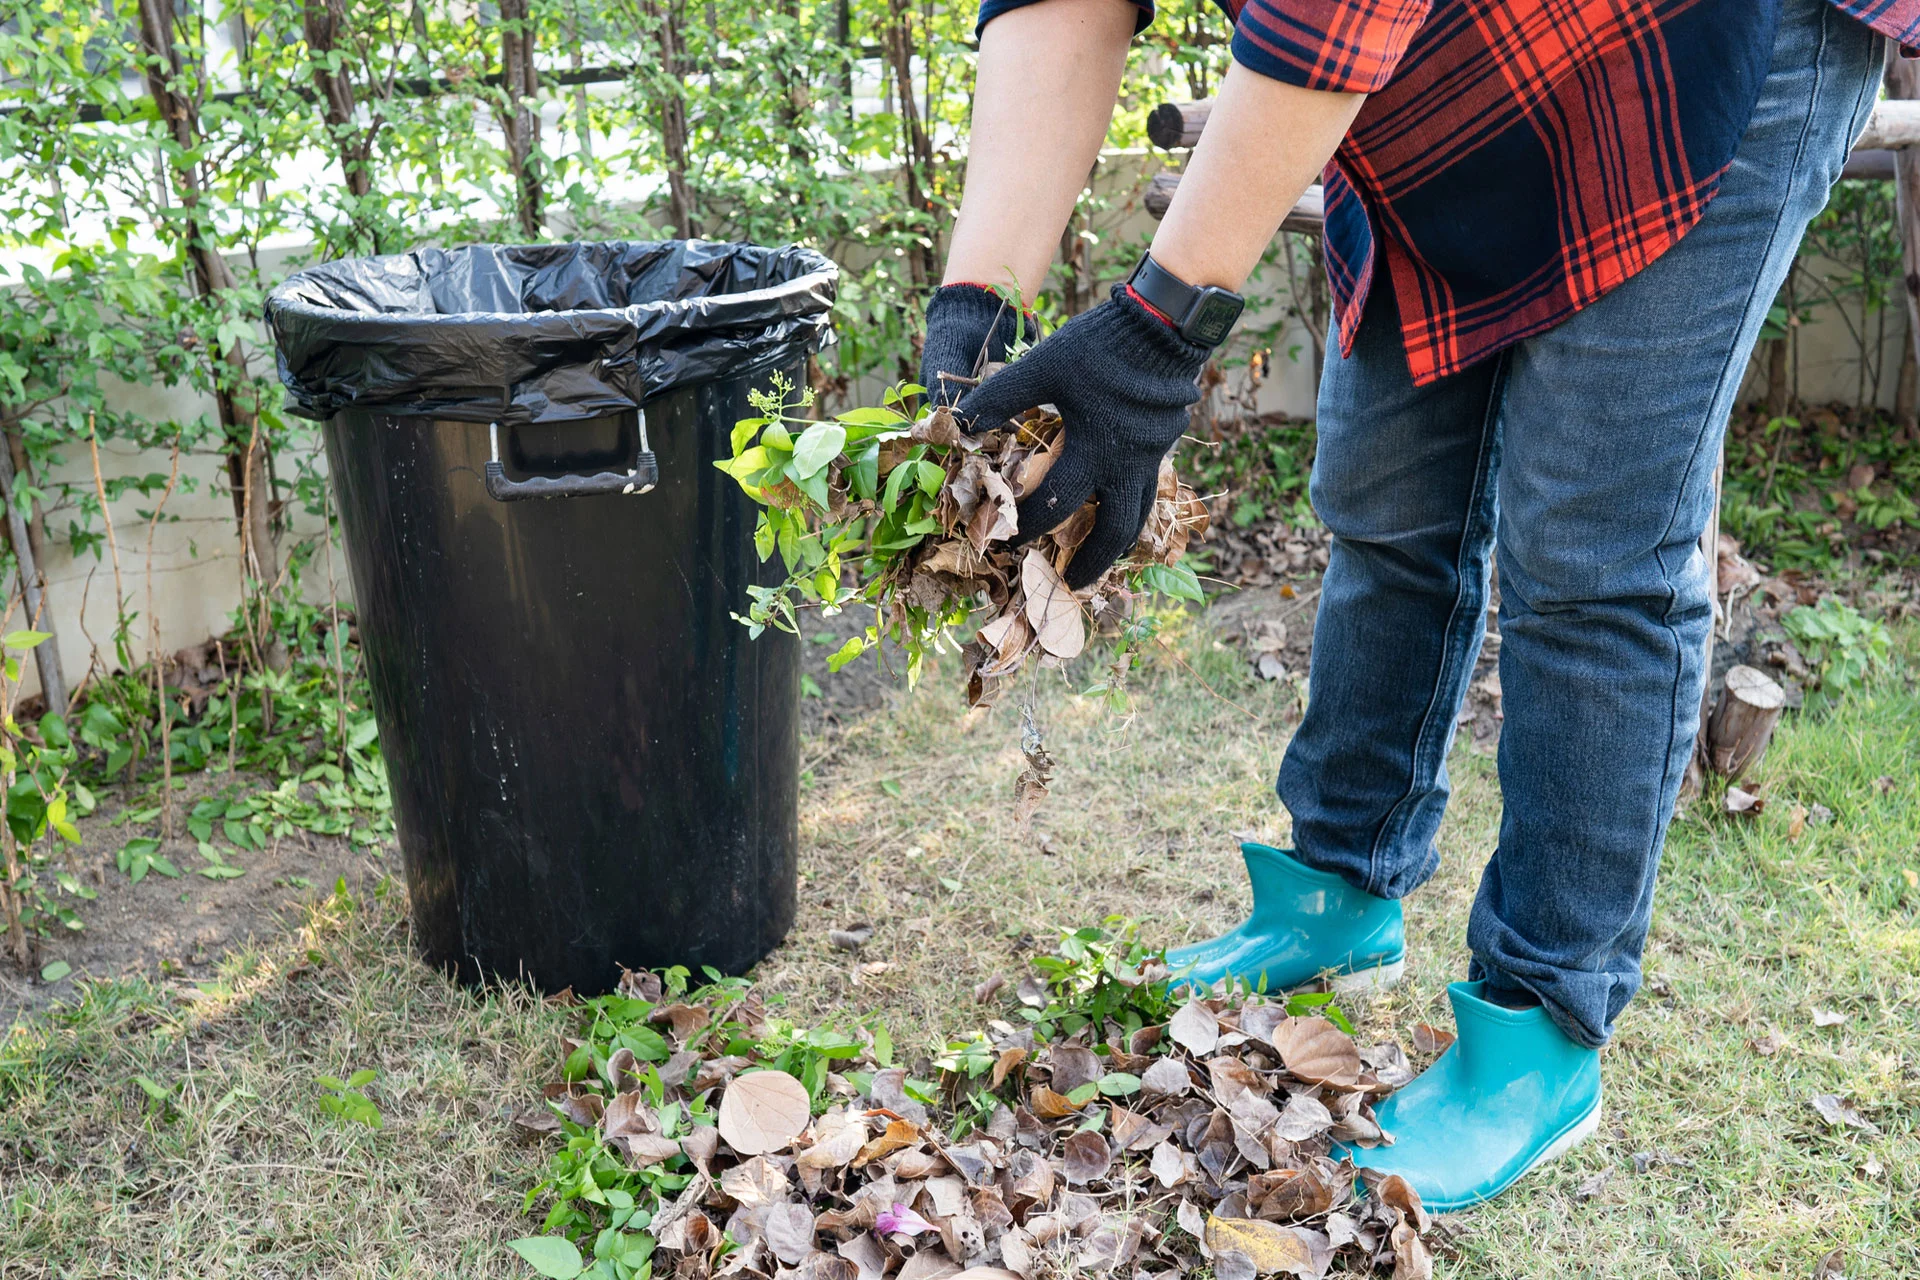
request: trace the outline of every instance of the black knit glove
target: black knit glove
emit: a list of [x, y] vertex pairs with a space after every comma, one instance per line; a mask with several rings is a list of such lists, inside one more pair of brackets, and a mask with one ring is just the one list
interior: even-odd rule
[[1018, 504], [1018, 528], [1023, 538], [1045, 533], [1069, 517], [1091, 497], [1099, 501], [1094, 527], [1067, 565], [1066, 582], [1077, 591], [1095, 581], [1136, 542], [1154, 502], [1161, 462], [1188, 427], [1190, 406], [1199, 399], [1197, 380], [1213, 349], [1187, 340], [1117, 284], [1108, 302], [1074, 318], [1014, 363], [962, 398], [955, 409], [973, 432], [993, 428], [1022, 411], [1044, 404], [1056, 405], [1064, 422], [1064, 450], [1035, 490]]
[[933, 403], [954, 403], [967, 388], [965, 383], [942, 383], [937, 376], [941, 371], [972, 379], [984, 349], [986, 361], [1005, 362], [1010, 346], [1022, 335], [1030, 343], [1037, 340], [1035, 321], [982, 285], [956, 284], [940, 287], [929, 300], [920, 379]]

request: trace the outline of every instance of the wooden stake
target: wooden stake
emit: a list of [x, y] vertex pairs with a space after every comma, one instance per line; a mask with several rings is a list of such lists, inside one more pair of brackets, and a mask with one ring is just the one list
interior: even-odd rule
[[1781, 686], [1757, 668], [1737, 664], [1728, 671], [1724, 690], [1710, 718], [1707, 730], [1709, 762], [1714, 770], [1734, 782], [1763, 757], [1785, 706], [1786, 696]]

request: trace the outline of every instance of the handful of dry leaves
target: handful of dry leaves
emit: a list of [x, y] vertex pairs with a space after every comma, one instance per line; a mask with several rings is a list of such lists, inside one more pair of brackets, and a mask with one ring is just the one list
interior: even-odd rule
[[[738, 1276], [759, 1280], [1032, 1280], [1083, 1273], [1176, 1280], [1205, 1266], [1223, 1280], [1377, 1269], [1402, 1280], [1431, 1277], [1430, 1219], [1411, 1187], [1397, 1177], [1380, 1178], [1333, 1155], [1334, 1142], [1382, 1143], [1371, 1107], [1414, 1073], [1397, 1043], [1363, 1048], [1304, 998], [1250, 996], [1189, 1000], [1162, 1023], [1042, 1016], [1033, 1006], [1054, 999], [1036, 979], [1020, 984], [1022, 1007], [938, 1059], [938, 1079], [918, 1080], [892, 1061], [892, 1045], [872, 1025], [856, 1036], [796, 1029], [773, 1018], [751, 991], [737, 986], [720, 1003], [661, 1003], [658, 979], [630, 973], [620, 995], [592, 1001], [588, 1040], [567, 1042], [568, 1075], [547, 1088], [548, 1105], [520, 1122], [534, 1132], [564, 1131], [568, 1142], [543, 1188], [559, 1196], [547, 1224], [593, 1244], [597, 1256], [635, 1256], [608, 1222], [623, 1202], [652, 1214], [644, 1228], [654, 1276], [685, 1280]], [[1137, 978], [1166, 1009], [1165, 967], [1150, 964]], [[611, 1211], [579, 1198], [583, 1162]]]
[[946, 406], [928, 408], [916, 385], [897, 388], [885, 407], [856, 409], [821, 422], [802, 416], [811, 398], [777, 382], [773, 393], [753, 400], [762, 416], [742, 421], [733, 432], [732, 457], [718, 462], [763, 509], [755, 538], [763, 559], [780, 554], [789, 576], [780, 585], [754, 588], [747, 626], [796, 629], [798, 608], [872, 605], [876, 621], [831, 657], [833, 670], [889, 639], [904, 651], [909, 682], [918, 679], [925, 656], [951, 643], [964, 647], [968, 704], [990, 703], [1000, 685], [1030, 662], [1059, 663], [1079, 656], [1092, 629], [1120, 630], [1142, 591], [1199, 600], [1199, 581], [1179, 562], [1191, 538], [1203, 536], [1210, 516], [1203, 502], [1163, 463], [1157, 498], [1134, 551], [1078, 594], [1067, 587], [1061, 574], [1092, 527], [1096, 508], [1091, 502], [1045, 535], [1021, 541], [1016, 504], [1040, 482], [1063, 448], [1063, 425], [1057, 413], [1036, 409], [999, 429], [968, 436]]

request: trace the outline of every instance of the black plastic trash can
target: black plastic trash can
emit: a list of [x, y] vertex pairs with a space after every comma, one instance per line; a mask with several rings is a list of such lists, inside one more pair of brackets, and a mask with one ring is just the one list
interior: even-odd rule
[[417, 929], [427, 955], [471, 980], [500, 976], [593, 994], [613, 985], [620, 966], [708, 965], [739, 973], [777, 945], [794, 920], [797, 846], [798, 650], [789, 635], [753, 639], [731, 615], [769, 574], [751, 545], [756, 511], [713, 460], [727, 455], [729, 429], [777, 372], [804, 386], [807, 356], [825, 342], [837, 271], [817, 252], [691, 241], [468, 248], [345, 261], [295, 274], [270, 295], [267, 311], [293, 410], [321, 420]]

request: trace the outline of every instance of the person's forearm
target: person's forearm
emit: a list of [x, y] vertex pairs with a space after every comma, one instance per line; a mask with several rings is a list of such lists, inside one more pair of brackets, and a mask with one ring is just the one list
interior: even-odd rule
[[1223, 81], [1201, 139], [1183, 173], [1175, 197], [1150, 247], [1153, 259], [1186, 283], [1240, 290], [1296, 201], [1318, 176], [1364, 102], [1365, 95], [1306, 90], [1262, 75], [1235, 63]]
[[1113, 113], [1138, 10], [1129, 0], [1042, 0], [994, 18], [982, 32], [964, 196], [951, 243], [944, 281], [1018, 286], [1022, 297], [1032, 298], [1042, 286], [1067, 221], [1097, 157]]

